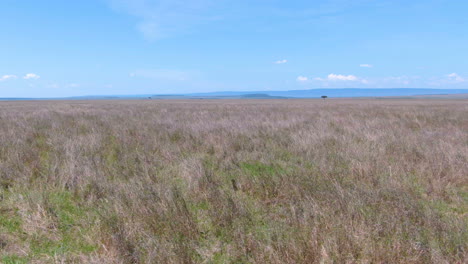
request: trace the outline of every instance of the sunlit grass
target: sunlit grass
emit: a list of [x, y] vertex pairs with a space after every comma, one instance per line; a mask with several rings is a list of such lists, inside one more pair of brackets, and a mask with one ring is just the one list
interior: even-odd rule
[[161, 101], [0, 102], [0, 263], [465, 263], [468, 259], [468, 164], [468, 104], [461, 100], [327, 100], [229, 100]]

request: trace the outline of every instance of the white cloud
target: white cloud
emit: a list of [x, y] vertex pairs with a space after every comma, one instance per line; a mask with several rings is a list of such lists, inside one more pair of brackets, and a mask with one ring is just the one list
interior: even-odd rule
[[197, 25], [219, 19], [219, 14], [213, 12], [209, 13], [210, 9], [218, 2], [213, 0], [106, 0], [111, 6], [115, 10], [129, 14], [139, 19], [137, 29], [149, 40], [156, 40], [185, 32]]
[[298, 82], [305, 82], [309, 80], [308, 77], [302, 76], [298, 76], [297, 79]]
[[374, 66], [370, 64], [360, 64], [360, 67], [368, 68], [372, 68]]
[[17, 76], [15, 75], [2, 75], [4, 76], [0, 76], [0, 81], [5, 81], [11, 79], [17, 79]]
[[80, 87], [80, 85], [76, 83], [71, 83], [67, 85], [67, 87], [72, 88], [76, 88]]
[[369, 81], [365, 79], [357, 77], [358, 76], [353, 75], [349, 75], [333, 74], [334, 73], [330, 74], [325, 78], [323, 78], [317, 77], [313, 79], [317, 81], [328, 82], [360, 82], [363, 84], [369, 84]]
[[329, 74], [327, 77], [328, 80], [333, 81], [358, 81], [359, 79], [359, 78], [353, 75], [347, 75], [333, 74]]
[[284, 64], [288, 62], [286, 59], [282, 59], [284, 60], [279, 60], [274, 63], [276, 64]]
[[456, 73], [450, 73], [452, 74], [448, 74], [447, 77], [448, 77], [450, 81], [459, 82], [465, 82], [465, 78], [462, 77]]
[[29, 73], [27, 74], [22, 78], [25, 79], [38, 79], [41, 77], [38, 75], [33, 73]]
[[[169, 37], [189, 31], [194, 28], [208, 22], [222, 19], [228, 21], [233, 21], [249, 19], [260, 15], [264, 17], [269, 17], [275, 19], [291, 19], [308, 23], [314, 18], [331, 17], [325, 21], [331, 23], [345, 10], [352, 7], [361, 5], [369, 0], [354, 0], [356, 1], [335, 0], [306, 1], [302, 4], [298, 4], [286, 9], [281, 1], [273, 1], [263, 0], [259, 1], [207, 0], [104, 0], [116, 11], [128, 14], [137, 18], [137, 28], [147, 39], [152, 40]], [[248, 24], [251, 26], [263, 26], [257, 22]]]

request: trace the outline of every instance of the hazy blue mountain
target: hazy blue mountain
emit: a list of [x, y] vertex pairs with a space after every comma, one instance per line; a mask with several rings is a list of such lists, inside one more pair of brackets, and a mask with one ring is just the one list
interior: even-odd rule
[[279, 91], [269, 91], [235, 92], [221, 92], [205, 93], [189, 94], [185, 96], [194, 96], [201, 97], [205, 96], [209, 97], [218, 96], [239, 96], [253, 94], [265, 94], [271, 96], [278, 96], [292, 98], [320, 98], [323, 94], [330, 98], [345, 97], [372, 97], [395, 96], [431, 95], [444, 94], [459, 94], [468, 93], [468, 89], [418, 89], [410, 88], [388, 89], [363, 89], [345, 88], [343, 89], [321, 89], [301, 90]]
[[83, 100], [99, 100], [122, 99], [275, 99], [298, 98], [319, 98], [324, 95], [330, 98], [377, 97], [396, 97], [419, 96], [428, 95], [426, 96], [441, 95], [468, 94], [468, 89], [443, 89], [407, 88], [385, 89], [368, 89], [344, 88], [342, 89], [320, 89], [300, 90], [278, 91], [230, 91], [202, 93], [174, 94], [119, 95], [99, 95], [81, 96], [62, 98], [0, 98], [0, 100], [55, 100], [60, 99]]

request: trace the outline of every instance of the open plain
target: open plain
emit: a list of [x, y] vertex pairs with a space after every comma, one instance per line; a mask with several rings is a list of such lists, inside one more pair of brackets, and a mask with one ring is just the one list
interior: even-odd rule
[[289, 100], [149, 100], [0, 102], [0, 262], [5, 263], [468, 263], [468, 100], [454, 99], [359, 99]]

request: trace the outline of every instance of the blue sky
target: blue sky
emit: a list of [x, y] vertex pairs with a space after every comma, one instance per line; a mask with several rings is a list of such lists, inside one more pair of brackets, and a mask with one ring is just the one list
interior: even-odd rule
[[468, 88], [468, 0], [395, 0], [288, 0], [86, 0], [74, 1], [52, 0], [2, 0], [0, 11], [0, 97], [54, 97], [80, 95], [126, 94], [159, 94], [216, 91], [280, 90], [328, 88]]

